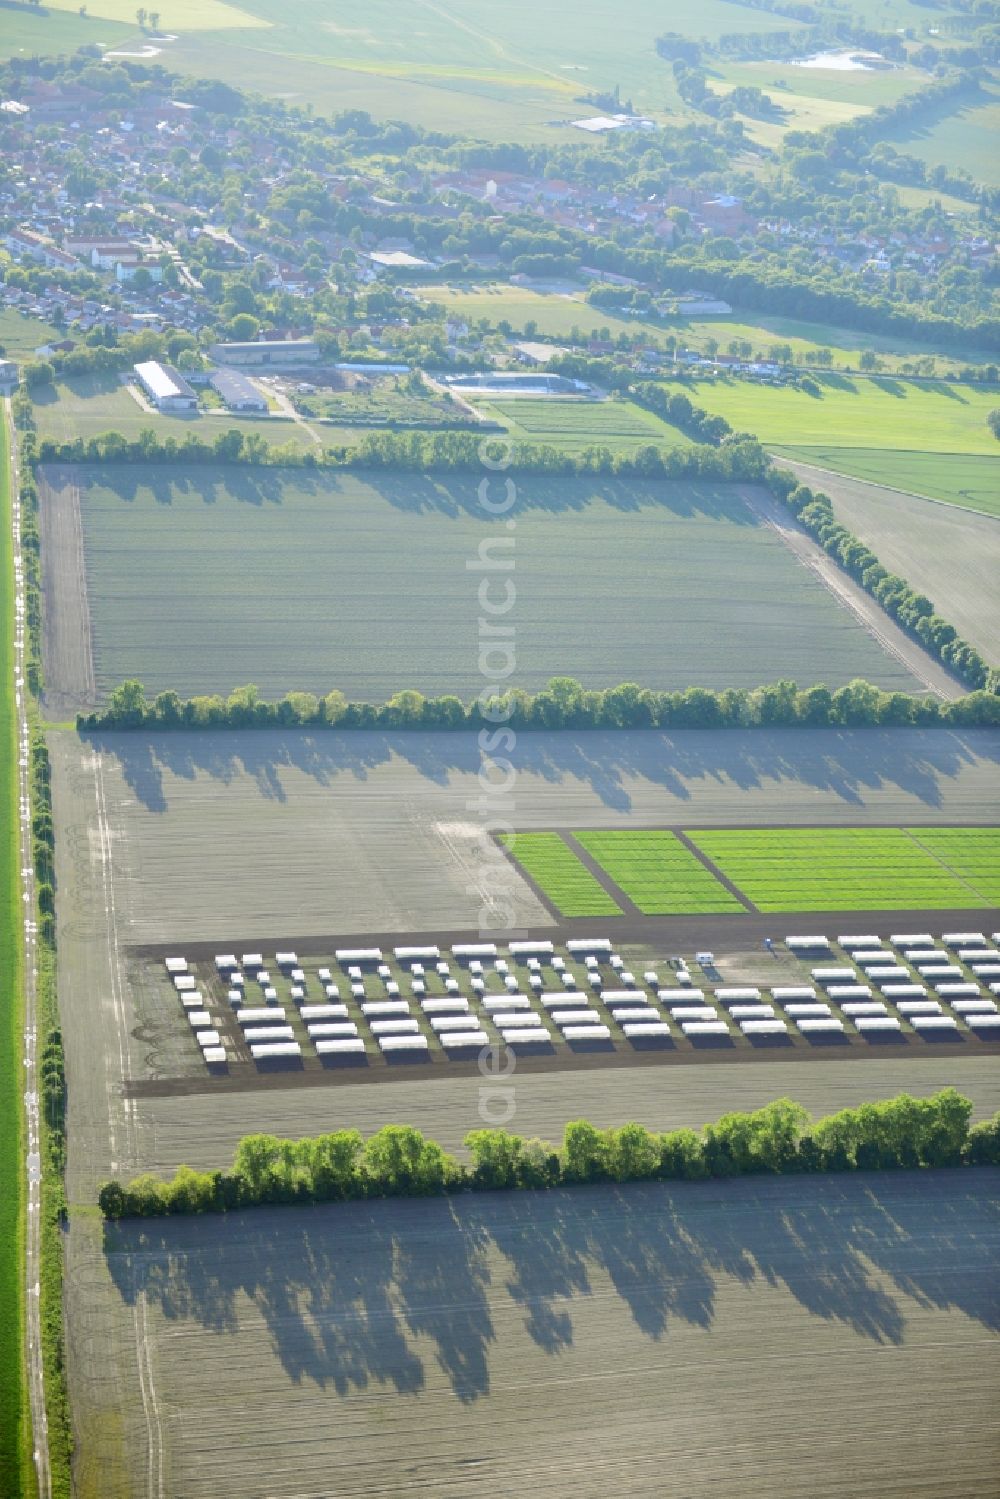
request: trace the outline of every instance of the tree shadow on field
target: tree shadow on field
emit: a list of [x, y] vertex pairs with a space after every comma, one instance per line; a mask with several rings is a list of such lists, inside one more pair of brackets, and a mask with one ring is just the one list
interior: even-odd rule
[[[668, 824], [676, 814], [686, 816], [706, 792], [818, 792], [862, 813], [873, 794], [895, 789], [930, 809], [943, 808], [948, 784], [978, 762], [1000, 766], [1000, 741], [988, 731], [904, 728], [896, 730], [637, 730], [519, 731], [512, 760], [518, 772], [520, 806], [528, 810], [532, 796], [575, 782], [588, 788], [604, 807], [627, 816], [634, 809], [635, 798], [657, 789], [668, 799], [655, 818]], [[336, 795], [349, 795], [354, 782], [366, 782], [399, 760], [446, 793], [473, 794], [482, 763], [477, 727], [452, 732], [310, 731], [259, 730], [206, 732], [98, 733], [84, 736], [117, 767], [131, 792], [149, 812], [169, 811], [171, 780], [192, 781], [204, 775], [224, 787], [251, 776], [263, 800], [282, 801], [298, 793], [302, 776]], [[387, 795], [402, 795], [398, 784], [386, 786]]]
[[[906, 1343], [908, 1301], [927, 1311], [960, 1312], [991, 1331], [1000, 1331], [997, 1248], [1000, 1225], [1000, 1170], [929, 1171], [578, 1188], [533, 1194], [495, 1193], [440, 1199], [261, 1209], [220, 1217], [127, 1221], [105, 1225], [105, 1251], [112, 1280], [126, 1305], [142, 1293], [168, 1323], [197, 1323], [208, 1332], [233, 1336], [259, 1316], [288, 1380], [347, 1394], [381, 1384], [409, 1394], [425, 1388], [431, 1356], [457, 1399], [469, 1404], [490, 1392], [490, 1354], [512, 1312], [520, 1313], [525, 1334], [553, 1358], [573, 1347], [576, 1325], [594, 1302], [606, 1319], [609, 1298], [645, 1338], [660, 1344], [683, 1325], [725, 1338], [745, 1325], [746, 1311], [732, 1297], [769, 1287], [821, 1321], [849, 1329], [860, 1339], [885, 1346]], [[614, 1364], [615, 1325], [606, 1323], [610, 1363]], [[760, 1317], [783, 1316], [776, 1301], [761, 1310]]]

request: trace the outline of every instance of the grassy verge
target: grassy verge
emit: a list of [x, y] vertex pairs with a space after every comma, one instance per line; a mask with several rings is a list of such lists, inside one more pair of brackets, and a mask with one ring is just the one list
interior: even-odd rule
[[0, 997], [0, 1493], [10, 1497], [33, 1492], [24, 1356], [23, 1317], [22, 1117], [20, 1095], [22, 972], [21, 912], [18, 839], [17, 728], [14, 694], [13, 585], [10, 477], [5, 423], [0, 419], [0, 688], [0, 970], [5, 978]]

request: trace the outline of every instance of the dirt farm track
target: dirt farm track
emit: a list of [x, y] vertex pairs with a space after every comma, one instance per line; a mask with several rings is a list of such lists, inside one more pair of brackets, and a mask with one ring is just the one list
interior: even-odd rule
[[[423, 1074], [354, 1082], [181, 1092], [156, 1071], [135, 988], [137, 966], [173, 944], [195, 956], [232, 943], [435, 932], [453, 940], [477, 928], [483, 896], [470, 803], [482, 793], [474, 735], [175, 734], [106, 736], [98, 742], [52, 731], [61, 1007], [69, 1090], [67, 1342], [79, 1451], [77, 1499], [294, 1499], [567, 1495], [914, 1496], [999, 1494], [992, 1406], [998, 1368], [998, 1171], [747, 1182], [290, 1210], [102, 1228], [93, 1194], [107, 1174], [227, 1164], [239, 1136], [258, 1129], [296, 1136], [353, 1124], [366, 1133], [391, 1119], [416, 1123], [453, 1150], [479, 1122], [479, 1079], [467, 1067], [442, 1080]], [[993, 822], [999, 737], [985, 732], [788, 733], [524, 735], [519, 746], [516, 822], [523, 827], [956, 824]], [[994, 1049], [969, 1044], [871, 1057], [753, 1058], [752, 1065], [583, 1066], [559, 1072], [527, 1063], [516, 1079], [516, 1130], [554, 1139], [570, 1118], [671, 1128], [792, 1095], [817, 1114], [868, 1099], [959, 1085], [980, 1117], [998, 1107], [1000, 1064]], [[729, 952], [702, 923], [660, 922], [663, 943], [714, 945], [736, 972], [764, 920], [746, 913]], [[555, 917], [509, 865], [516, 919], [528, 931], [555, 933]], [[773, 935], [804, 928], [800, 918], [770, 918]]]

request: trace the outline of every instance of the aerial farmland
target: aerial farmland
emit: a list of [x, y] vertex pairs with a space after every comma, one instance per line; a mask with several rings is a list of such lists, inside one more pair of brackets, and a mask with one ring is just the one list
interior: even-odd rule
[[847, 6], [738, 0], [566, 4], [181, 0], [160, 12], [119, 0], [0, 5], [0, 734], [0, 1032], [0, 1499], [721, 1499], [973, 1499], [996, 1494], [1000, 1236], [1000, 282], [1000, 206], [989, 138], [1000, 90], [991, 0]]

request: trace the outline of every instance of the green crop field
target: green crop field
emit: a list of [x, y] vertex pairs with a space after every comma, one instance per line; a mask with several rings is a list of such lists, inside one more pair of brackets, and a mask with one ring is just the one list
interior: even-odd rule
[[860, 479], [1000, 517], [1000, 484], [998, 480], [999, 448], [996, 456], [817, 446], [786, 445], [772, 447], [775, 454], [839, 472]]
[[817, 396], [792, 387], [771, 387], [733, 378], [685, 383], [683, 387], [697, 404], [724, 416], [737, 430], [754, 432], [764, 443], [833, 447], [884, 449], [996, 455], [997, 443], [986, 424], [988, 413], [997, 407], [996, 390], [942, 381], [918, 382], [895, 378], [816, 374], [812, 376], [820, 390]]
[[[476, 562], [479, 546], [504, 530], [478, 507], [476, 482], [467, 475], [363, 474], [175, 465], [70, 466], [52, 471], [43, 509], [47, 608], [47, 689], [80, 695], [87, 679], [78, 659], [89, 616], [98, 691], [135, 675], [154, 691], [211, 692], [252, 681], [270, 698], [294, 687], [324, 693], [337, 686], [354, 698], [381, 700], [404, 687], [469, 696], [480, 688]], [[838, 686], [860, 675], [889, 689], [916, 690], [916, 681], [748, 509], [739, 486], [526, 475], [519, 478], [515, 536], [517, 651], [515, 685], [537, 690], [554, 674], [570, 674], [594, 688], [632, 679], [661, 689], [757, 685], [762, 675]]]
[[21, 1147], [21, 912], [18, 835], [17, 728], [13, 686], [13, 575], [8, 447], [5, 412], [0, 409], [0, 598], [4, 599], [0, 615], [0, 970], [4, 974], [0, 999], [0, 1350], [0, 1493], [13, 1496], [23, 1492], [20, 1482], [26, 1437], [22, 1348], [21, 1270], [22, 1266], [21, 1189], [23, 1166]]
[[965, 168], [976, 181], [996, 188], [1000, 183], [1000, 169], [996, 147], [1000, 123], [1000, 84], [991, 82], [983, 85], [979, 95], [960, 101], [957, 108], [949, 105], [887, 133], [886, 138], [901, 151], [920, 158], [930, 166], [939, 164]]
[[[326, 111], [362, 107], [376, 116], [410, 120], [425, 127], [511, 141], [551, 137], [551, 123], [593, 114], [580, 96], [618, 84], [639, 109], [661, 113], [667, 100], [676, 100], [670, 67], [655, 54], [654, 39], [665, 28], [662, 7], [653, 0], [634, 0], [625, 13], [589, 0], [575, 6], [570, 26], [562, 9], [540, 10], [521, 0], [499, 7], [486, 0], [463, 0], [462, 6], [421, 4], [418, 0], [370, 0], [362, 13], [327, 16], [321, 7], [289, 6], [278, 0], [242, 0], [238, 8], [266, 24], [267, 30], [229, 29], [187, 36], [183, 24], [173, 26], [180, 39], [164, 48], [163, 62], [184, 71], [207, 74]], [[726, 0], [673, 0], [669, 21], [674, 28], [709, 37], [749, 28], [757, 32], [788, 29], [788, 20], [759, 12], [748, 18], [743, 8]]]
[[574, 836], [641, 912], [647, 915], [684, 914], [710, 914], [744, 910], [742, 905], [673, 833], [666, 831], [626, 831], [577, 832]]
[[615, 916], [622, 914], [620, 908], [556, 832], [522, 833], [503, 835], [500, 840], [560, 914], [566, 917]]
[[689, 445], [689, 440], [679, 429], [629, 401], [615, 399], [599, 402], [559, 397], [518, 397], [482, 400], [474, 396], [476, 406], [484, 415], [503, 423], [513, 437], [577, 452], [591, 445], [605, 446], [614, 451], [630, 452], [643, 445], [652, 443], [668, 447]]
[[960, 879], [971, 885], [989, 901], [1000, 906], [1000, 828], [973, 828], [951, 829], [908, 829], [910, 836], [937, 858]]
[[[988, 875], [979, 876], [980, 862], [969, 866], [969, 878], [957, 872], [933, 851], [933, 834], [910, 833], [902, 829], [767, 829], [690, 831], [689, 837], [762, 912], [957, 909], [990, 906]], [[954, 845], [955, 860], [979, 859], [979, 846], [968, 855], [960, 843]], [[994, 829], [985, 852], [1000, 850]]]

